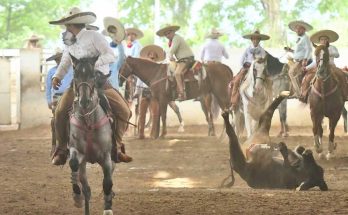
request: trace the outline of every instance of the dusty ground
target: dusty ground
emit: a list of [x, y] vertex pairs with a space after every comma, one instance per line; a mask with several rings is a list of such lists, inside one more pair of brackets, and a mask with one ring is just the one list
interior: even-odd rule
[[[235, 186], [230, 189], [219, 189], [220, 183], [229, 173], [227, 140], [220, 144], [215, 137], [206, 137], [206, 127], [202, 126], [187, 127], [185, 134], [177, 134], [174, 128], [169, 129], [169, 136], [163, 140], [148, 140], [140, 141], [131, 137], [127, 138], [128, 153], [135, 159], [133, 163], [117, 165], [117, 169], [113, 176], [116, 195], [113, 202], [114, 213], [123, 215], [132, 214], [153, 214], [157, 215], [184, 214], [190, 215], [203, 214], [348, 214], [348, 137], [343, 135], [342, 128], [338, 129], [336, 142], [338, 143], [337, 157], [331, 161], [318, 161], [325, 169], [325, 175], [330, 191], [326, 192], [321, 192], [316, 189], [306, 192], [301, 192], [282, 190], [257, 190], [249, 188], [237, 175]], [[13, 132], [0, 132], [0, 214], [84, 214], [81, 209], [74, 208], [71, 195], [70, 172], [68, 165], [61, 168], [52, 166], [49, 162], [50, 138], [50, 132], [48, 127], [40, 127], [32, 129]], [[92, 192], [91, 209], [93, 214], [101, 214], [103, 205], [102, 185], [102, 171], [96, 164], [87, 168]], [[292, 148], [299, 144], [311, 147], [313, 142], [310, 133], [310, 128], [292, 128], [292, 136], [284, 140]], [[281, 139], [273, 137], [274, 141]], [[276, 133], [274, 128], [272, 134]]]

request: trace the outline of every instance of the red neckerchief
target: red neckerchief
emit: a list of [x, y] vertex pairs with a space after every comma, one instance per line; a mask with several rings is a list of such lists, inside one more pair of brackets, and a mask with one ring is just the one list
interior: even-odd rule
[[168, 45], [170, 48], [172, 45], [172, 40], [169, 40]]
[[130, 48], [131, 48], [133, 44], [130, 40], [127, 44], [127, 47]]

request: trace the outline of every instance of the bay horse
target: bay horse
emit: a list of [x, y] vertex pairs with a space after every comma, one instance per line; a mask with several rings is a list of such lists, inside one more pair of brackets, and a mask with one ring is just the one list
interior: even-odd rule
[[244, 129], [240, 126], [242, 123], [238, 121], [244, 119], [244, 123], [244, 125], [247, 131], [247, 137], [250, 137], [254, 131], [261, 115], [266, 109], [272, 100], [272, 82], [267, 72], [267, 56], [264, 58], [256, 57], [251, 66], [243, 81], [240, 86], [241, 103], [235, 111], [234, 110], [236, 123], [235, 121], [237, 133], [240, 135]]
[[112, 140], [113, 142], [112, 133], [113, 135], [111, 124], [109, 121], [109, 117], [102, 108], [99, 102], [101, 98], [98, 91], [103, 89], [97, 89], [96, 84], [96, 73], [98, 72], [93, 69], [97, 58], [91, 58], [77, 59], [71, 55], [74, 67], [74, 75], [73, 88], [76, 99], [73, 104], [73, 109], [70, 118], [69, 150], [70, 154], [70, 158], [69, 165], [71, 169], [71, 180], [73, 192], [73, 197], [76, 207], [84, 207], [84, 214], [89, 215], [89, 203], [91, 196], [91, 190], [87, 180], [86, 169], [86, 163], [97, 163], [102, 167], [104, 176], [103, 182], [104, 200], [104, 215], [112, 215], [112, 201], [113, 195], [112, 188], [113, 184], [112, 180], [112, 176], [114, 169], [114, 164], [111, 159]]
[[308, 99], [310, 107], [310, 112], [313, 126], [314, 144], [316, 150], [320, 157], [323, 157], [322, 140], [323, 133], [322, 122], [324, 117], [329, 117], [329, 127], [330, 133], [329, 135], [328, 152], [325, 158], [330, 159], [336, 147], [336, 143], [334, 141], [334, 137], [335, 128], [339, 119], [341, 114], [344, 107], [344, 100], [341, 87], [340, 86], [340, 82], [345, 80], [338, 80], [335, 76], [335, 67], [329, 64], [329, 55], [328, 46], [321, 45], [316, 47], [315, 52], [317, 67], [314, 83], [310, 89]]
[[[168, 89], [169, 82], [167, 73], [169, 64], [161, 64], [155, 63], [146, 59], [127, 57], [119, 72], [120, 80], [120, 85], [131, 75], [135, 75], [143, 81], [146, 85], [150, 87], [152, 96], [151, 105], [153, 112], [153, 120], [151, 132], [151, 138], [158, 138], [160, 131], [160, 117], [162, 120], [162, 128], [161, 137], [165, 137], [167, 132], [166, 123], [167, 105], [173, 98], [171, 89]], [[204, 98], [206, 108], [209, 115], [205, 117], [207, 119], [209, 128], [208, 135], [212, 136], [216, 132], [214, 131], [213, 116], [209, 102], [211, 102], [211, 93], [215, 96], [221, 109], [227, 109], [230, 105], [228, 94], [228, 82], [232, 79], [233, 74], [230, 68], [223, 64], [214, 64], [210, 65], [204, 65], [207, 73], [207, 77], [202, 83], [199, 89], [197, 96], [202, 95]]]
[[[252, 188], [270, 189], [295, 189], [301, 191], [307, 190], [313, 187], [318, 186], [323, 191], [327, 191], [328, 187], [324, 179], [324, 169], [316, 163], [311, 150], [299, 146], [294, 150], [289, 150], [285, 143], [281, 142], [277, 144], [273, 144], [270, 139], [269, 134], [273, 113], [282, 100], [288, 96], [291, 92], [282, 92], [279, 96], [275, 98], [271, 104], [261, 116], [255, 133], [245, 141], [250, 144], [249, 150], [247, 152], [247, 157], [245, 157], [235, 131], [229, 121], [228, 113], [224, 112], [222, 115], [224, 119], [226, 127], [226, 132], [229, 138], [229, 145], [231, 172], [236, 171], [245, 182]], [[231, 182], [228, 186], [232, 186]]]

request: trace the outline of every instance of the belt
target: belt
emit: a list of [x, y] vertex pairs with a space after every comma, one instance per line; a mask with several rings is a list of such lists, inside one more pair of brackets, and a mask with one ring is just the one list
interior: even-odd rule
[[64, 94], [62, 93], [54, 93], [54, 96], [62, 96]]
[[222, 63], [219, 61], [208, 61], [210, 60], [204, 62], [207, 64], [213, 64]]

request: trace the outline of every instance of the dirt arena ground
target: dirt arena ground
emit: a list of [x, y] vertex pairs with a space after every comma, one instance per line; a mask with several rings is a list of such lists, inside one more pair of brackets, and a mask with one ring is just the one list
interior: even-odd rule
[[[206, 126], [187, 126], [184, 134], [175, 133], [176, 128], [170, 128], [168, 138], [160, 140], [154, 140], [148, 139], [141, 141], [131, 137], [127, 138], [127, 152], [135, 158], [132, 163], [118, 165], [113, 177], [116, 196], [113, 201], [113, 209], [115, 214], [128, 215], [160, 215], [183, 214], [187, 215], [212, 214], [348, 214], [348, 136], [343, 135], [342, 128], [338, 128], [336, 141], [338, 145], [336, 158], [330, 161], [322, 160], [318, 162], [325, 168], [325, 175], [330, 191], [321, 193], [317, 188], [307, 192], [300, 192], [284, 190], [257, 190], [249, 188], [237, 175], [235, 185], [229, 189], [219, 189], [220, 183], [229, 173], [229, 157], [227, 140], [219, 144], [216, 137], [206, 137]], [[39, 127], [31, 129], [7, 132], [0, 132], [0, 214], [18, 215], [29, 214], [35, 215], [48, 214], [83, 214], [82, 209], [75, 208], [72, 201], [69, 166], [65, 164], [63, 168], [52, 166], [49, 159], [50, 143], [50, 131], [48, 127]], [[102, 184], [102, 170], [96, 165], [89, 165], [88, 170], [88, 176], [92, 191], [91, 214], [102, 214], [103, 203]], [[285, 139], [286, 143], [292, 148], [299, 144], [312, 147], [313, 139], [310, 135], [310, 128], [297, 128], [292, 127], [291, 136]], [[276, 135], [276, 128], [272, 128], [272, 135]], [[273, 141], [281, 140], [273, 136]]]

